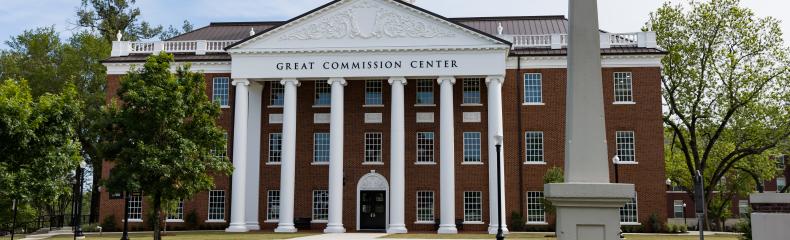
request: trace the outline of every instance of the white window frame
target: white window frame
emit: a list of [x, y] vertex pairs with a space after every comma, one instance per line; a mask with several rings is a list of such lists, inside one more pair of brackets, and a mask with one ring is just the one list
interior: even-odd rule
[[542, 73], [525, 73], [523, 80], [524, 100], [524, 104], [543, 104], [542, 79]]
[[208, 204], [207, 221], [225, 221], [225, 212], [226, 198], [224, 190], [210, 190], [208, 197]]
[[636, 196], [635, 196], [622, 207], [620, 209], [620, 220], [621, 224], [630, 225], [639, 224], [638, 211], [638, 201]]
[[280, 204], [280, 191], [278, 190], [268, 190], [267, 193], [267, 203], [266, 222], [276, 222], [279, 220]]
[[528, 191], [527, 194], [527, 224], [547, 224], [546, 220], [545, 207], [543, 201], [544, 197], [544, 193], [541, 191]]
[[[428, 79], [420, 79], [416, 80], [416, 97], [415, 101], [416, 105], [433, 105], [435, 104], [434, 81], [436, 80]], [[430, 93], [430, 99], [426, 98], [425, 100], [429, 100], [429, 102], [420, 102], [421, 98], [421, 93], [427, 94]]]
[[330, 155], [331, 139], [330, 133], [326, 132], [314, 132], [313, 153], [313, 164], [328, 164], [330, 159]]
[[[676, 218], [684, 218], [685, 216], [685, 208], [683, 207], [684, 201], [682, 200], [673, 200], [673, 217]], [[678, 214], [679, 212], [680, 214], [680, 215]]]
[[[616, 139], [615, 141], [616, 145], [616, 153], [619, 159], [618, 164], [622, 164], [637, 163], [636, 154], [635, 131], [616, 131], [615, 135]], [[630, 141], [626, 141], [630, 139]]]
[[312, 195], [313, 199], [312, 212], [312, 222], [324, 222], [328, 221], [329, 196], [328, 190], [314, 190]]
[[614, 103], [634, 103], [633, 94], [633, 74], [630, 72], [613, 72], [613, 82], [614, 86], [613, 90], [614, 94]]
[[378, 164], [383, 163], [383, 134], [380, 132], [366, 132], [364, 136], [364, 147], [365, 145], [363, 163], [370, 164]]
[[[463, 100], [462, 104], [467, 104], [476, 105], [482, 103], [481, 96], [481, 78], [466, 78], [461, 80], [463, 85], [462, 90]], [[472, 95], [467, 95], [468, 92]]]
[[739, 200], [738, 203], [738, 212], [740, 217], [743, 218], [747, 216], [749, 212], [750, 207], [749, 202], [748, 200]]
[[482, 215], [482, 192], [478, 191], [465, 191], [463, 200], [464, 202], [464, 223], [482, 223], [483, 220]]
[[129, 196], [129, 199], [128, 218], [130, 222], [134, 221], [135, 222], [141, 222], [143, 221], [142, 216], [143, 218], [143, 198], [142, 194], [138, 193], [134, 193]]
[[[284, 85], [283, 85], [279, 82], [271, 82], [270, 87], [270, 94], [269, 105], [272, 107], [282, 107], [284, 104]], [[281, 96], [278, 99], [277, 96]]]
[[777, 188], [776, 192], [780, 192], [786, 185], [787, 183], [785, 178], [783, 177], [777, 177], [776, 180], [777, 185], [776, 183]]
[[463, 132], [463, 163], [471, 164], [482, 163], [482, 136], [481, 132]]
[[269, 136], [269, 152], [267, 164], [277, 164], [281, 163], [282, 159], [282, 133], [270, 133]]
[[784, 169], [786, 168], [787, 160], [787, 156], [785, 155], [780, 155], [776, 157], [776, 162], [778, 170], [779, 169]]
[[384, 99], [383, 86], [384, 84], [382, 80], [366, 80], [365, 83], [365, 106], [382, 106], [384, 103]]
[[230, 108], [229, 101], [230, 81], [230, 77], [214, 77], [212, 80], [212, 100], [219, 103], [222, 108]]
[[331, 104], [331, 85], [325, 80], [316, 80], [314, 86], [315, 91], [314, 100], [314, 105], [317, 106], [330, 106]]
[[[435, 136], [434, 132], [417, 132], [416, 134], [417, 140], [416, 145], [417, 143], [416, 156], [416, 162], [419, 164], [435, 164]], [[430, 136], [430, 138], [427, 137]]]
[[174, 213], [168, 214], [166, 217], [166, 221], [171, 222], [183, 222], [184, 218], [183, 219], [184, 202], [182, 199], [178, 204], [176, 208]]
[[226, 145], [221, 149], [212, 149], [211, 152], [213, 156], [219, 158], [223, 158], [227, 157], [227, 144], [229, 140], [228, 134], [226, 131], [223, 136], [224, 137], [226, 141]]
[[540, 131], [526, 131], [525, 134], [525, 153], [525, 164], [545, 164], [544, 149], [545, 149], [544, 142], [544, 132]]
[[417, 191], [416, 198], [417, 198], [416, 207], [416, 223], [432, 224], [435, 223], [435, 196], [433, 191]]

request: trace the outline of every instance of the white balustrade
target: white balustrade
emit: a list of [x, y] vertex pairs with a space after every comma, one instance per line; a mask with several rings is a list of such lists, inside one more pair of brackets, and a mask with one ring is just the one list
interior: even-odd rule
[[197, 55], [203, 55], [207, 53], [218, 53], [225, 52], [225, 48], [238, 41], [239, 40], [213, 40], [209, 41], [205, 40], [196, 40], [194, 41], [169, 41], [147, 42], [141, 42], [119, 41], [113, 42], [113, 56], [128, 56], [128, 54], [151, 54], [156, 52], [163, 51], [170, 53], [194, 53]]
[[[637, 32], [633, 33], [600, 33], [601, 39], [601, 48], [620, 47], [637, 47], [656, 48], [656, 36], [654, 32]], [[507, 38], [511, 39], [514, 48], [544, 48], [559, 49], [566, 48], [568, 43], [568, 34], [546, 34], [544, 35], [509, 35]]]

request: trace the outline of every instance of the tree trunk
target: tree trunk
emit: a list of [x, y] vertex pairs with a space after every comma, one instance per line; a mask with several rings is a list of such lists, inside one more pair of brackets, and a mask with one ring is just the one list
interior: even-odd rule
[[101, 180], [101, 176], [96, 174], [97, 171], [94, 171], [92, 187], [91, 191], [92, 191], [90, 203], [90, 214], [89, 223], [97, 223], [100, 221], [99, 219], [100, 199], [101, 195], [99, 191], [99, 183]]
[[13, 240], [15, 235], [16, 226], [18, 206], [18, 202], [15, 198], [13, 201], [13, 221], [11, 231], [11, 240]]
[[154, 233], [153, 238], [154, 236], [153, 240], [161, 240], [160, 224], [161, 200], [161, 195], [157, 193], [153, 196], [154, 210], [154, 227], [153, 231]]

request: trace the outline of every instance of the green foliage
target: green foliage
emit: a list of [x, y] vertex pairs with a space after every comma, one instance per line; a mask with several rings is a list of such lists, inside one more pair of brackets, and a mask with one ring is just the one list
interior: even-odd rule
[[147, 22], [140, 20], [141, 12], [139, 8], [133, 6], [136, 0], [82, 0], [81, 8], [77, 12], [78, 26], [88, 28], [99, 33], [106, 42], [110, 42], [116, 40], [116, 35], [119, 31], [123, 33], [123, 40], [134, 41], [141, 39], [150, 39], [159, 35], [163, 30], [162, 26], [153, 26]]
[[510, 226], [509, 226], [511, 231], [523, 231], [525, 226], [525, 221], [522, 214], [518, 212], [514, 211], [511, 214]]
[[640, 225], [624, 225], [620, 227], [622, 228], [623, 233], [643, 233], [644, 231], [644, 226]]
[[649, 232], [653, 233], [657, 233], [662, 231], [662, 226], [663, 224], [656, 213], [652, 213], [649, 217], [648, 220], [647, 225], [649, 228]]
[[706, 201], [712, 201], [711, 194], [721, 180], [735, 168], [759, 169], [762, 164], [755, 161], [754, 157], [774, 148], [780, 143], [787, 141], [790, 131], [790, 108], [786, 104], [790, 99], [790, 61], [777, 20], [769, 17], [763, 18], [756, 17], [750, 9], [740, 6], [740, 0], [707, 0], [675, 5], [666, 3], [650, 16], [644, 29], [656, 32], [658, 45], [669, 52], [662, 60], [662, 94], [665, 104], [663, 121], [669, 130], [670, 148], [667, 152], [667, 175], [675, 182], [692, 191], [691, 177], [697, 170], [704, 174]]
[[[554, 167], [549, 168], [545, 174], [544, 173], [543, 182], [544, 184], [555, 183], [560, 183], [564, 182], [564, 173], [562, 168], [556, 166], [552, 166]], [[552, 203], [544, 198], [543, 201], [545, 213], [552, 214], [557, 210], [552, 204]]]
[[[96, 223], [88, 223], [80, 225], [83, 232], [99, 232], [99, 228], [98, 230], [99, 225]], [[107, 230], [102, 226], [102, 230], [103, 232]]]
[[750, 217], [752, 212], [748, 212], [750, 213], [743, 217], [742, 217], [736, 225], [736, 231], [743, 234], [739, 236], [739, 239], [744, 240], [752, 240], [752, 234], [751, 221]]
[[665, 231], [668, 233], [684, 233], [688, 232], [688, 229], [686, 225], [682, 224], [675, 224], [667, 223], [665, 226]]
[[178, 29], [171, 25], [164, 31], [160, 34], [160, 39], [165, 40], [167, 40], [182, 34], [192, 31], [194, 27], [188, 20], [184, 20], [184, 21], [180, 29]]
[[76, 90], [72, 84], [67, 84], [61, 94], [44, 94], [34, 100], [26, 81], [5, 80], [0, 83], [0, 140], [3, 144], [0, 148], [0, 190], [0, 200], [18, 199], [22, 203], [33, 200], [38, 204], [52, 203], [61, 195], [68, 193], [72, 175], [81, 159], [75, 126], [81, 120], [80, 103], [76, 96]]
[[[124, 105], [108, 108], [107, 113], [112, 119], [112, 132], [115, 136], [113, 145], [116, 149], [110, 159], [114, 159], [115, 165], [108, 184], [113, 191], [140, 190], [150, 198], [155, 215], [160, 213], [164, 202], [186, 199], [190, 199], [199, 192], [211, 189], [214, 185], [213, 176], [217, 174], [231, 174], [232, 167], [227, 157], [220, 157], [213, 154], [213, 150], [226, 148], [225, 132], [215, 123], [220, 113], [220, 107], [208, 99], [202, 74], [190, 72], [189, 66], [179, 67], [175, 74], [170, 72], [170, 67], [174, 57], [170, 54], [162, 53], [148, 58], [142, 68], [130, 72], [122, 78], [118, 96]], [[158, 223], [153, 228], [158, 229]]]
[[103, 231], [110, 232], [116, 231], [117, 230], [116, 217], [114, 214], [110, 214], [103, 219], [101, 225], [103, 229]]
[[185, 226], [186, 226], [188, 230], [197, 230], [199, 227], [198, 217], [197, 213], [194, 209], [185, 215]]

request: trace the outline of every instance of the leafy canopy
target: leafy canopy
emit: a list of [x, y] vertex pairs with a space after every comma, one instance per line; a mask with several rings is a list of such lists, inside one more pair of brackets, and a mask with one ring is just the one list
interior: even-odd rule
[[136, 0], [82, 0], [82, 5], [77, 11], [78, 26], [85, 27], [98, 32], [107, 43], [116, 40], [116, 34], [120, 31], [123, 35], [125, 40], [134, 41], [142, 39], [151, 39], [162, 33], [163, 27], [159, 25], [154, 26], [147, 22], [140, 20], [141, 12], [139, 8], [133, 6]]

